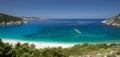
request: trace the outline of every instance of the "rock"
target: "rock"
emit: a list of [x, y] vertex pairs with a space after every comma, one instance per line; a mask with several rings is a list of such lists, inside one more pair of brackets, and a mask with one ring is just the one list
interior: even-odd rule
[[27, 20], [23, 18], [18, 17], [9, 15], [7, 14], [0, 13], [0, 26], [9, 25], [14, 25], [23, 24], [27, 22]]
[[120, 27], [120, 14], [117, 15], [109, 19], [102, 21], [103, 24], [115, 26]]
[[14, 21], [5, 22], [1, 22], [0, 25], [4, 26], [5, 25], [17, 25], [27, 23], [27, 21], [23, 20], [25, 21], [18, 21], [12, 22]]

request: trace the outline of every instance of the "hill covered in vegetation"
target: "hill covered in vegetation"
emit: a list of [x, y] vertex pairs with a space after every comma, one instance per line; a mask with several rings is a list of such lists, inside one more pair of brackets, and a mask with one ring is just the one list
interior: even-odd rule
[[116, 26], [120, 26], [120, 14], [117, 15], [109, 19], [102, 21], [102, 23], [109, 25]]
[[23, 19], [15, 16], [13, 16], [6, 14], [0, 13], [0, 25], [5, 25], [18, 24], [22, 24], [26, 22], [27, 21]]
[[34, 44], [29, 45], [28, 43], [23, 43], [25, 44], [18, 43], [15, 45], [10, 45], [12, 44], [2, 42], [1, 38], [0, 40], [0, 57], [106, 57], [104, 56], [109, 57], [120, 57], [120, 44], [109, 44], [111, 45], [105, 44], [86, 44], [88, 43], [74, 45], [73, 47], [65, 48], [57, 47], [59, 48], [48, 48], [50, 47], [41, 49], [36, 49]]

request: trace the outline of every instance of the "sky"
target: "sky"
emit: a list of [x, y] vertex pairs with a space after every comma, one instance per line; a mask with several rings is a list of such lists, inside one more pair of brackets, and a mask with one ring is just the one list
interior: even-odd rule
[[70, 19], [77, 18], [75, 19], [88, 18], [109, 18], [120, 13], [120, 0], [0, 0], [0, 13], [4, 13], [16, 16], [21, 16], [32, 17], [30, 16], [39, 17], [44, 17], [50, 19]]

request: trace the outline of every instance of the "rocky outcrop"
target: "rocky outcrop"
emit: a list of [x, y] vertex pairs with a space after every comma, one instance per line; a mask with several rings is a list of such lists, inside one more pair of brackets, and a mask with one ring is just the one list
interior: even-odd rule
[[24, 18], [20, 18], [20, 17], [13, 16], [6, 14], [0, 13], [0, 26], [3, 25], [14, 25], [23, 24], [27, 22]]
[[28, 22], [26, 20], [22, 20], [20, 21], [12, 21], [6, 22], [4, 21], [0, 22], [1, 27], [2, 26], [7, 25], [15, 25], [24, 24]]
[[120, 14], [117, 15], [109, 19], [103, 21], [101, 22], [107, 25], [110, 25], [120, 27]]

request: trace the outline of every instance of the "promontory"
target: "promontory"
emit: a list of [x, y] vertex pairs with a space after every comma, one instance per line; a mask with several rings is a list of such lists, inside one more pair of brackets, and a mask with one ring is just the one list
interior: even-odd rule
[[115, 16], [113, 16], [113, 17], [103, 21], [101, 22], [107, 25], [110, 25], [120, 27], [120, 14], [119, 14]]
[[22, 18], [10, 15], [6, 14], [0, 13], [0, 25], [12, 25], [23, 24], [27, 22], [24, 18]]

